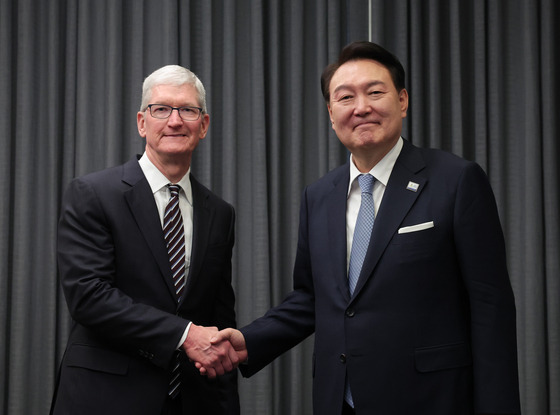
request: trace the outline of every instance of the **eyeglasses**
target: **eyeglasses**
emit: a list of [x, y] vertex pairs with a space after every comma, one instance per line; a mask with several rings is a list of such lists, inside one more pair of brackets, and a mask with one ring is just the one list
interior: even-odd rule
[[194, 121], [199, 119], [202, 112], [202, 108], [198, 107], [189, 106], [179, 107], [173, 107], [168, 105], [160, 104], [149, 104], [148, 107], [150, 111], [151, 116], [158, 119], [166, 119], [170, 117], [173, 111], [173, 110], [177, 110], [180, 117], [185, 121]]

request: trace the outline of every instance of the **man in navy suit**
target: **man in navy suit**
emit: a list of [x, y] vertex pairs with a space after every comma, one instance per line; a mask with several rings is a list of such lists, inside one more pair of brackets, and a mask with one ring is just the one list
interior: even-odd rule
[[[251, 376], [280, 355], [313, 333], [315, 337], [313, 364], [313, 404], [316, 415], [431, 415], [520, 414], [517, 365], [515, 304], [506, 266], [505, 245], [494, 197], [486, 175], [478, 165], [442, 151], [418, 148], [401, 137], [402, 120], [407, 116], [408, 95], [404, 82], [404, 69], [396, 57], [378, 45], [368, 42], [355, 42], [344, 48], [337, 62], [328, 66], [323, 73], [321, 83], [333, 129], [351, 155], [348, 163], [332, 171], [304, 190], [301, 203], [299, 237], [293, 277], [294, 289], [282, 303], [239, 331], [227, 329], [214, 338], [213, 343], [229, 340], [246, 361], [240, 368], [244, 376]], [[364, 175], [373, 175], [374, 224], [366, 239], [365, 258], [355, 285], [350, 288], [348, 278], [353, 253], [353, 240], [362, 225], [357, 225], [361, 202], [360, 178]], [[203, 374], [209, 368], [196, 364]]]
[[[234, 368], [239, 361], [228, 345], [220, 350], [211, 349], [209, 341], [219, 328], [235, 327], [234, 294], [231, 284], [231, 259], [234, 240], [234, 209], [198, 182], [190, 172], [192, 154], [207, 132], [209, 124], [204, 87], [195, 74], [183, 67], [170, 64], [154, 72], [144, 80], [141, 108], [137, 115], [138, 132], [146, 141], [145, 153], [123, 165], [87, 175], [72, 181], [63, 199], [58, 236], [58, 257], [61, 282], [73, 322], [67, 346], [61, 366], [51, 412], [55, 414], [83, 415], [238, 414], [237, 372], [232, 372], [214, 379], [204, 378], [189, 360], [206, 362], [217, 353], [212, 378]], [[169, 200], [174, 199], [174, 214], [167, 216], [166, 209]], [[163, 228], [176, 240], [166, 242]], [[168, 232], [168, 217], [175, 230]]]

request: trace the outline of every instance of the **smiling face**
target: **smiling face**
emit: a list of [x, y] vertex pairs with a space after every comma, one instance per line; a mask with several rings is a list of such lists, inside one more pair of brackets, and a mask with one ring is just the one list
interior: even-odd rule
[[[197, 121], [185, 121], [179, 116], [178, 111], [174, 110], [168, 119], [160, 119], [152, 117], [149, 110], [137, 113], [137, 123], [139, 134], [146, 139], [146, 153], [149, 159], [163, 172], [168, 164], [188, 166], [189, 168], [193, 152], [199, 143], [207, 134], [209, 123], [209, 114], [202, 114]], [[172, 85], [158, 85], [153, 87], [149, 104], [163, 104], [175, 107], [192, 106], [199, 107], [197, 92], [195, 86], [188, 84], [178, 86]]]
[[346, 62], [337, 69], [330, 82], [330, 97], [328, 108], [333, 128], [342, 144], [352, 153], [354, 162], [360, 171], [364, 172], [368, 171], [388, 153], [400, 137], [402, 129], [402, 119], [406, 117], [408, 105], [408, 95], [406, 90], [397, 91], [390, 74], [386, 67], [373, 60], [360, 59]]

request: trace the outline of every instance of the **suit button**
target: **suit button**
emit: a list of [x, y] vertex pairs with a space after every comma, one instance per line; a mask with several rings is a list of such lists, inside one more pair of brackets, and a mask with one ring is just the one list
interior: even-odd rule
[[356, 312], [352, 309], [348, 309], [346, 312], [346, 316], [352, 318], [350, 317], [354, 317], [355, 313]]
[[341, 354], [340, 357], [340, 362], [344, 364], [346, 363], [346, 356], [345, 354]]

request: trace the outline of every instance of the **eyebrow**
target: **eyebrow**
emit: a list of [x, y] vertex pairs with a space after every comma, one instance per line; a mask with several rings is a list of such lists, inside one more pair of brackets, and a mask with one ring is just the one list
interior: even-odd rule
[[[387, 84], [384, 82], [379, 80], [375, 80], [370, 82], [365, 85], [366, 88], [369, 88], [373, 86], [381, 85], [385, 86]], [[345, 89], [353, 89], [353, 87], [347, 84], [342, 84], [338, 86], [333, 90], [333, 94], [334, 94], [339, 91]]]

